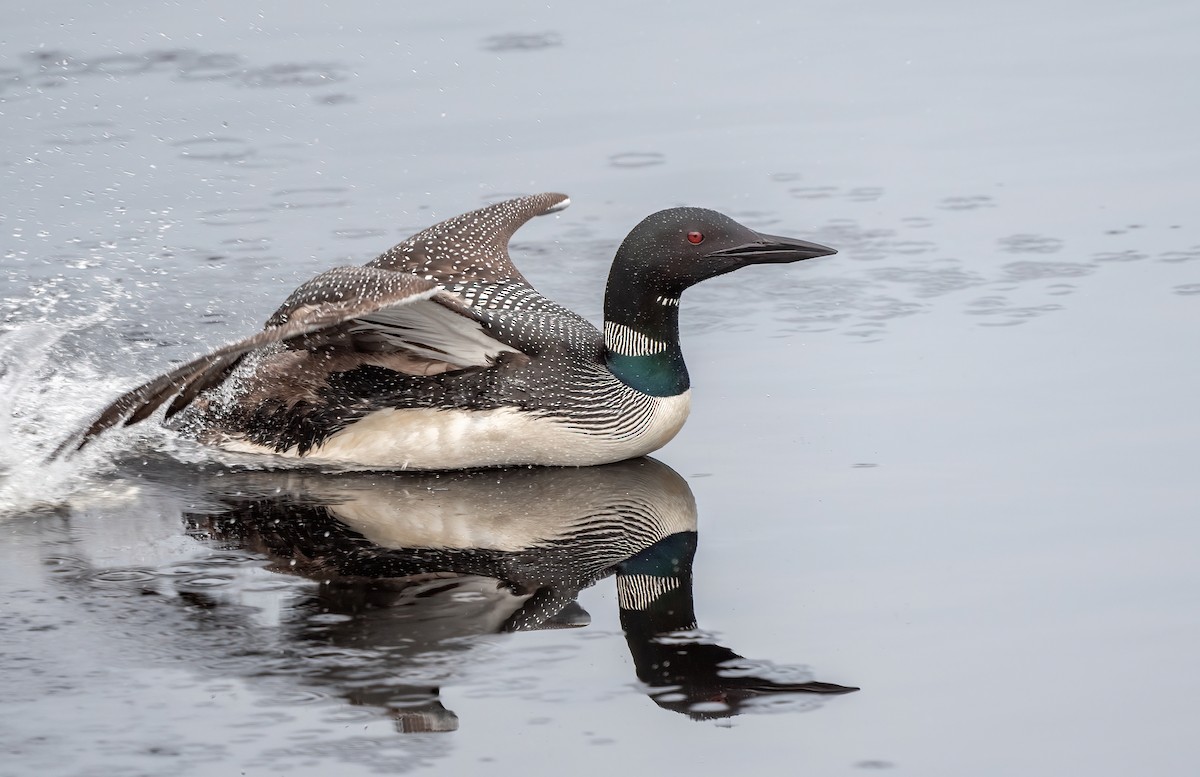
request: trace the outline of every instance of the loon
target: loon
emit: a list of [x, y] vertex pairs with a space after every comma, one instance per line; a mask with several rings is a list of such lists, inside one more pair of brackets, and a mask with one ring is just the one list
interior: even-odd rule
[[675, 207], [649, 215], [628, 234], [616, 253], [607, 282], [602, 332], [582, 317], [539, 294], [511, 262], [507, 244], [517, 229], [533, 217], [556, 212], [570, 204], [564, 193], [540, 193], [499, 202], [428, 227], [364, 265], [336, 267], [299, 286], [267, 321], [264, 330], [181, 365], [117, 398], [80, 434], [59, 448], [81, 448], [108, 428], [141, 422], [169, 400], [165, 413], [184, 436], [232, 452], [268, 454], [346, 468], [446, 470], [522, 465], [589, 466], [640, 457], [666, 445], [682, 427], [690, 408], [690, 385], [679, 342], [678, 315], [681, 292], [700, 281], [753, 264], [786, 263], [837, 253], [834, 249], [797, 239], [761, 234], [720, 213], [696, 207]]

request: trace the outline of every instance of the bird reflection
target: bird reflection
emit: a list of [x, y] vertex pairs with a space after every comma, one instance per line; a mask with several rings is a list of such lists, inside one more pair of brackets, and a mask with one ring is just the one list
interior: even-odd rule
[[697, 544], [696, 505], [686, 481], [667, 466], [648, 458], [597, 467], [573, 469], [515, 469], [439, 475], [274, 473], [226, 473], [208, 485], [220, 508], [184, 514], [191, 536], [267, 556], [270, 570], [319, 581], [301, 626], [303, 640], [338, 659], [309, 663], [303, 675], [333, 685], [352, 702], [389, 710], [401, 731], [441, 731], [457, 729], [457, 717], [441, 705], [436, 681], [479, 634], [587, 626], [591, 618], [575, 600], [581, 590], [610, 575], [615, 575], [622, 625], [639, 678], [655, 703], [698, 719], [738, 715], [749, 702], [783, 694], [838, 694], [857, 689], [812, 680], [802, 670], [750, 662], [697, 631], [692, 596], [693, 559]]

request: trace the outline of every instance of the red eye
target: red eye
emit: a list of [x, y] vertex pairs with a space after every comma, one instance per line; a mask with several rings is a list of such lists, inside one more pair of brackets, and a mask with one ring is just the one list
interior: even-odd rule
[[704, 235], [698, 231], [689, 231], [686, 236], [688, 241], [692, 244], [696, 245], [702, 243], [704, 239]]

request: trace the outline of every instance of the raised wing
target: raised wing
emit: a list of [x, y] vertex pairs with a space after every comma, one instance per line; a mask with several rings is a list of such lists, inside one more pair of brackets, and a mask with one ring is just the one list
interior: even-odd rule
[[339, 267], [321, 274], [299, 287], [271, 317], [263, 331], [210, 352], [133, 389], [110, 404], [82, 434], [61, 444], [55, 456], [72, 447], [81, 448], [98, 434], [119, 424], [130, 425], [145, 419], [167, 400], [174, 397], [165, 415], [170, 417], [188, 406], [201, 392], [221, 384], [248, 353], [280, 342], [288, 348], [305, 349], [339, 346], [368, 353], [388, 352], [405, 354], [416, 375], [428, 371], [491, 365], [502, 352], [518, 353], [517, 349], [491, 337], [475, 312], [453, 295], [441, 290], [438, 284], [412, 275], [365, 267]]
[[498, 283], [512, 280], [527, 285], [527, 281], [512, 263], [508, 251], [509, 240], [519, 227], [535, 216], [543, 215], [564, 209], [570, 202], [567, 195], [559, 193], [542, 193], [499, 202], [436, 224], [414, 235], [370, 262], [367, 266], [410, 273], [427, 280], [449, 285], [469, 282]]

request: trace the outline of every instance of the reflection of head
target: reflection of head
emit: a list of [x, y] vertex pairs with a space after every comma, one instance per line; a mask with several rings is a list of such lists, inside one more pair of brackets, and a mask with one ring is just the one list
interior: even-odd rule
[[747, 661], [731, 650], [713, 642], [696, 629], [692, 591], [692, 565], [698, 536], [693, 531], [671, 535], [618, 566], [617, 582], [621, 621], [640, 681], [649, 686], [649, 695], [661, 707], [683, 713], [696, 720], [730, 717], [738, 714], [759, 700], [789, 694], [840, 694], [858, 689], [816, 681], [804, 670]]
[[[775, 708], [794, 710], [818, 706], [812, 696], [849, 693], [859, 689], [814, 680], [800, 681], [785, 679], [801, 674], [811, 675], [800, 667], [777, 667], [765, 662], [748, 662], [731, 650], [710, 642], [678, 643], [667, 638], [659, 655], [659, 667], [667, 666], [667, 671], [658, 672], [654, 682], [641, 678], [650, 685], [649, 696], [661, 707], [685, 714], [695, 720], [727, 718], [749, 711], [765, 711], [772, 708], [764, 702], [777, 704], [786, 697], [792, 697], [787, 704]], [[705, 638], [692, 633], [698, 639]]]

